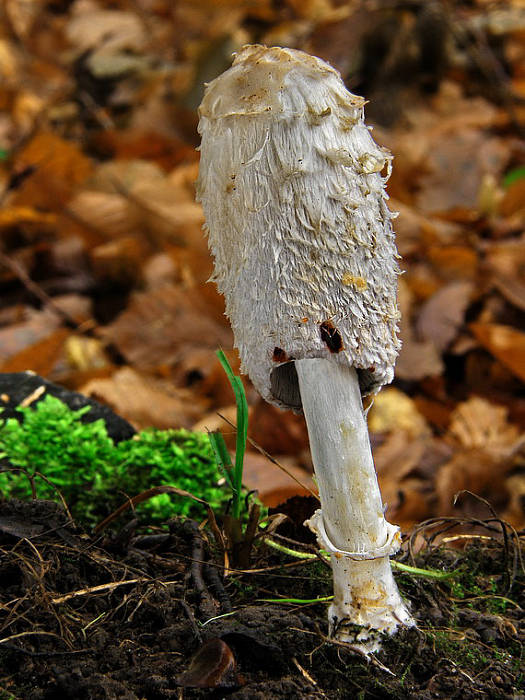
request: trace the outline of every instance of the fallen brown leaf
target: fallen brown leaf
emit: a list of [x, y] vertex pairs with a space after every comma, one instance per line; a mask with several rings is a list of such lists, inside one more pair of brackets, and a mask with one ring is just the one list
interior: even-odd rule
[[[404, 257], [419, 252], [424, 249], [427, 243], [438, 243], [449, 247], [443, 248], [435, 246], [430, 249], [436, 251], [447, 251], [450, 247], [455, 248], [452, 244], [462, 236], [462, 229], [456, 224], [428, 216], [423, 216], [412, 207], [400, 200], [390, 197], [389, 207], [394, 211], [398, 211], [399, 215], [395, 222], [396, 242], [400, 255]], [[475, 257], [474, 252], [468, 251]]]
[[132, 190], [135, 185], [142, 183], [163, 182], [166, 176], [163, 170], [156, 164], [145, 160], [135, 159], [133, 160], [112, 160], [99, 164], [86, 184], [90, 190], [112, 194], [123, 194]]
[[298, 456], [303, 460], [304, 454], [309, 455], [309, 449], [308, 436], [304, 416], [294, 414], [290, 411], [284, 411], [258, 398], [253, 407], [253, 413], [249, 433], [251, 438], [271, 454], [282, 454]]
[[508, 277], [521, 278], [525, 264], [525, 233], [520, 236], [507, 240], [487, 245], [485, 257], [488, 266], [504, 278]]
[[425, 396], [419, 395], [414, 398], [414, 401], [420, 413], [429, 423], [440, 431], [444, 430], [449, 425], [452, 406], [448, 403], [441, 401], [434, 400]]
[[159, 242], [165, 240], [174, 241], [180, 244], [191, 244], [204, 250], [208, 248], [202, 232], [204, 217], [201, 206], [187, 196], [184, 191], [177, 191], [167, 179], [161, 182], [147, 182], [137, 183], [133, 189], [127, 192], [133, 214], [148, 231], [153, 240]]
[[139, 238], [132, 236], [124, 236], [115, 240], [107, 242], [92, 249], [89, 254], [93, 275], [99, 280], [106, 284], [111, 283], [124, 286], [138, 286], [142, 278], [142, 266], [146, 257], [146, 247]]
[[170, 383], [157, 380], [142, 375], [128, 366], [117, 371], [110, 379], [94, 379], [83, 386], [81, 392], [111, 406], [116, 412], [134, 425], [138, 430], [151, 426], [163, 429], [174, 428], [189, 428], [206, 408], [206, 401], [197, 399], [189, 390], [174, 388]]
[[184, 688], [232, 688], [240, 684], [236, 669], [235, 659], [231, 650], [225, 642], [218, 638], [212, 638], [202, 644], [192, 658], [188, 670], [179, 675], [176, 683]]
[[216, 322], [210, 312], [210, 306], [203, 300], [199, 288], [185, 291], [170, 284], [160, 288], [137, 294], [132, 299], [127, 309], [110, 325], [100, 329], [101, 337], [113, 343], [130, 363], [139, 368], [146, 369], [153, 369], [163, 365], [173, 365], [184, 356], [183, 348], [210, 348], [214, 350], [220, 347], [232, 347], [231, 330], [224, 324]]
[[494, 285], [500, 292], [505, 299], [516, 307], [525, 312], [525, 284], [523, 283], [517, 278], [513, 276], [508, 276], [504, 277], [498, 273], [494, 273]]
[[414, 438], [407, 431], [397, 430], [390, 434], [382, 444], [374, 449], [374, 461], [384, 489], [397, 488], [404, 478], [414, 470], [423, 456], [426, 446], [427, 438], [423, 437]]
[[10, 357], [0, 365], [0, 372], [19, 372], [31, 370], [43, 376], [47, 376], [51, 375], [57, 364], [63, 352], [65, 343], [72, 331], [60, 328], [48, 334], [48, 335], [41, 340], [25, 348], [16, 354]]
[[467, 449], [483, 449], [501, 451], [505, 453], [512, 451], [514, 444], [518, 438], [519, 434], [517, 427], [508, 422], [508, 409], [503, 406], [497, 405], [483, 398], [474, 396], [467, 401], [460, 403], [452, 413], [449, 429], [450, 435], [463, 447]]
[[[233, 392], [227, 376], [216, 354], [217, 348], [193, 348], [191, 352], [184, 353], [171, 375], [175, 384], [192, 388], [198, 395], [208, 397], [215, 408], [227, 406], [233, 401]], [[239, 374], [240, 361], [236, 352], [232, 350], [225, 350], [226, 355], [235, 374]], [[243, 377], [245, 388], [251, 404], [250, 383]]]
[[419, 411], [414, 401], [401, 391], [393, 387], [388, 387], [380, 392], [375, 398], [368, 414], [368, 425], [371, 433], [386, 433], [402, 431], [412, 438], [430, 434], [430, 429], [424, 418]]
[[[245, 456], [244, 465], [243, 482], [248, 490], [257, 491], [259, 499], [268, 507], [275, 507], [289, 498], [298, 495], [309, 495], [311, 490], [317, 491], [314, 481], [309, 473], [299, 467], [293, 458], [279, 456], [275, 458], [296, 478], [290, 476], [273, 464], [263, 455], [256, 452], [248, 451]], [[303, 489], [295, 479], [304, 485]]]
[[33, 25], [42, 9], [41, 3], [36, 0], [27, 0], [23, 3], [18, 0], [5, 0], [5, 4], [4, 8], [10, 23], [18, 38], [24, 39], [31, 30]]
[[164, 135], [153, 130], [135, 129], [108, 129], [95, 135], [92, 142], [97, 151], [116, 159], [121, 160], [143, 159], [154, 162], [165, 170], [169, 170], [182, 162], [195, 159], [197, 155], [195, 149], [178, 139]]
[[54, 214], [41, 212], [31, 207], [26, 207], [21, 206], [17, 207], [6, 207], [0, 211], [0, 229], [20, 225], [35, 224], [40, 226], [49, 227], [56, 223], [56, 218]]
[[478, 257], [475, 251], [470, 247], [462, 245], [448, 245], [446, 246], [430, 246], [426, 252], [428, 259], [441, 279], [450, 281], [451, 282], [459, 280], [473, 280], [477, 272], [478, 264]]
[[[224, 438], [228, 449], [234, 453], [236, 445], [236, 430], [231, 426], [236, 424], [237, 416], [237, 407], [233, 404], [221, 406], [199, 418], [199, 420], [190, 427], [194, 432], [213, 432], [220, 431]], [[252, 413], [249, 408], [248, 416], [250, 421]]]
[[402, 347], [396, 365], [396, 374], [399, 378], [409, 380], [420, 380], [426, 377], [439, 376], [443, 370], [443, 363], [433, 341], [421, 341], [417, 339], [411, 325], [411, 318], [412, 295], [405, 281], [400, 280], [398, 298], [401, 314], [400, 332], [402, 343]]
[[455, 508], [454, 503], [454, 496], [462, 490], [467, 490], [489, 501], [494, 508], [501, 511], [509, 499], [509, 494], [505, 486], [504, 476], [509, 473], [513, 466], [513, 461], [501, 455], [481, 449], [473, 448], [457, 452], [450, 461], [439, 469], [435, 482], [435, 488], [438, 500], [437, 511], [438, 516], [449, 515], [462, 513], [471, 517], [487, 517], [487, 510], [486, 506], [472, 498], [464, 499]]
[[145, 47], [147, 39], [145, 27], [137, 14], [120, 10], [104, 9], [97, 9], [89, 4], [75, 3], [74, 11], [65, 28], [66, 36], [78, 55], [90, 50], [104, 51], [104, 53], [113, 53], [119, 50], [135, 50], [139, 51]]
[[82, 222], [99, 233], [105, 238], [113, 238], [130, 234], [138, 234], [140, 230], [137, 218], [130, 210], [129, 202], [123, 195], [114, 193], [86, 189], [81, 191], [68, 203], [67, 214], [80, 222]]
[[454, 282], [442, 288], [423, 304], [419, 312], [416, 326], [418, 334], [422, 341], [431, 341], [439, 353], [443, 353], [455, 338], [464, 321], [465, 314], [474, 290], [474, 285], [469, 282]]
[[397, 429], [390, 433], [384, 442], [374, 449], [374, 457], [383, 500], [388, 509], [388, 518], [406, 530], [410, 529], [414, 523], [428, 515], [429, 507], [429, 494], [432, 488], [432, 477], [427, 474], [421, 474], [419, 467], [429, 448], [432, 444], [428, 435], [415, 438], [405, 431]]
[[[27, 349], [31, 353], [30, 348], [50, 337], [61, 325], [64, 319], [49, 307], [41, 311], [30, 310], [26, 312], [26, 318], [20, 323], [15, 323], [0, 329], [0, 362], [6, 363]], [[58, 312], [62, 311], [80, 323], [89, 319], [91, 312], [91, 304], [89, 299], [76, 295], [66, 295], [52, 299]], [[36, 369], [29, 364], [22, 369]], [[37, 355], [35, 361], [39, 359]]]
[[422, 211], [438, 213], [446, 212], [456, 208], [476, 210], [483, 175], [488, 172], [496, 176], [500, 175], [506, 162], [507, 148], [503, 139], [489, 136], [484, 130], [467, 127], [445, 134], [440, 134], [439, 141], [433, 141], [427, 156], [427, 168], [420, 180], [420, 190], [416, 199], [417, 205]]
[[504, 216], [509, 217], [518, 214], [525, 216], [525, 178], [521, 178], [510, 185], [506, 191], [503, 199], [500, 205], [500, 213]]
[[84, 155], [79, 145], [61, 138], [55, 134], [45, 131], [41, 131], [21, 150], [16, 159], [15, 168], [19, 170], [31, 168], [33, 173], [27, 177], [13, 195], [13, 205], [40, 208], [46, 211], [57, 211], [68, 201], [77, 187], [87, 179], [92, 172], [93, 167], [89, 158]]
[[508, 326], [496, 324], [473, 323], [468, 326], [479, 342], [495, 357], [499, 360], [518, 377], [525, 382], [525, 333]]

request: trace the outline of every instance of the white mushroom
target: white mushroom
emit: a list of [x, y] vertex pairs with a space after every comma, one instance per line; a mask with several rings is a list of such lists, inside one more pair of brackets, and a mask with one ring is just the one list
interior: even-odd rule
[[266, 401], [305, 413], [322, 508], [308, 521], [322, 547], [330, 552], [334, 579], [334, 601], [329, 610], [330, 631], [337, 639], [357, 644], [366, 652], [378, 650], [381, 633], [393, 633], [400, 624], [414, 624], [394, 583], [388, 556], [400, 547], [399, 529], [385, 521], [361, 398], [391, 381], [399, 344], [397, 337], [397, 255], [384, 186], [390, 170], [390, 155], [375, 144], [363, 120], [364, 99], [348, 93], [338, 73], [322, 60], [292, 49], [247, 46], [237, 55], [231, 68], [208, 85], [200, 108], [201, 160], [197, 192], [205, 212], [210, 247], [215, 259], [215, 281], [223, 294], [244, 370]]

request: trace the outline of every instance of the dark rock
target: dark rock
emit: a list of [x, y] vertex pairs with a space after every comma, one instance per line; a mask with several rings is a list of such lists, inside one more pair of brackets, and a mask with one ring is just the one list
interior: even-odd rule
[[92, 409], [81, 418], [82, 422], [90, 423], [102, 418], [105, 422], [108, 434], [115, 442], [130, 439], [136, 432], [132, 425], [112, 411], [109, 407], [83, 395], [53, 383], [31, 372], [27, 371], [16, 373], [0, 373], [0, 406], [3, 410], [1, 418], [15, 418], [22, 421], [22, 415], [16, 408], [41, 387], [46, 387], [44, 391], [34, 399], [31, 405], [35, 405], [47, 395], [51, 395], [59, 399], [74, 411], [89, 405]]

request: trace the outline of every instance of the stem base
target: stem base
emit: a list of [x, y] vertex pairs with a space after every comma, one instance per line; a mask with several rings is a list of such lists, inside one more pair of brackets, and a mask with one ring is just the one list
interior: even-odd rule
[[393, 576], [388, 556], [368, 561], [353, 561], [349, 559], [332, 556], [331, 562], [334, 579], [334, 601], [330, 606], [328, 614], [329, 624], [329, 634], [338, 640], [356, 646], [365, 653], [371, 653], [379, 650], [383, 636], [394, 634], [400, 626], [413, 626], [414, 622], [399, 592]]

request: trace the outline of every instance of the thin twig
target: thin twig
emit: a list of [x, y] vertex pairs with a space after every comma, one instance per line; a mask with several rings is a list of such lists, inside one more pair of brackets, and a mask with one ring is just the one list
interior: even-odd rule
[[17, 261], [11, 258], [0, 251], [0, 263], [9, 269], [19, 280], [27, 290], [41, 302], [44, 306], [48, 308], [59, 317], [60, 321], [70, 329], [78, 331], [79, 325], [72, 316], [59, 307], [49, 295], [36, 283], [31, 278], [23, 266]]
[[[140, 578], [130, 579], [122, 581], [112, 582], [82, 589], [77, 590], [51, 599], [50, 602], [54, 604], [59, 604], [76, 597], [84, 596], [103, 591], [112, 590], [124, 585], [128, 585], [147, 582], [151, 583], [156, 581], [150, 577], [142, 577]], [[177, 582], [173, 581], [174, 582], [162, 582], [161, 585], [165, 586]]]

